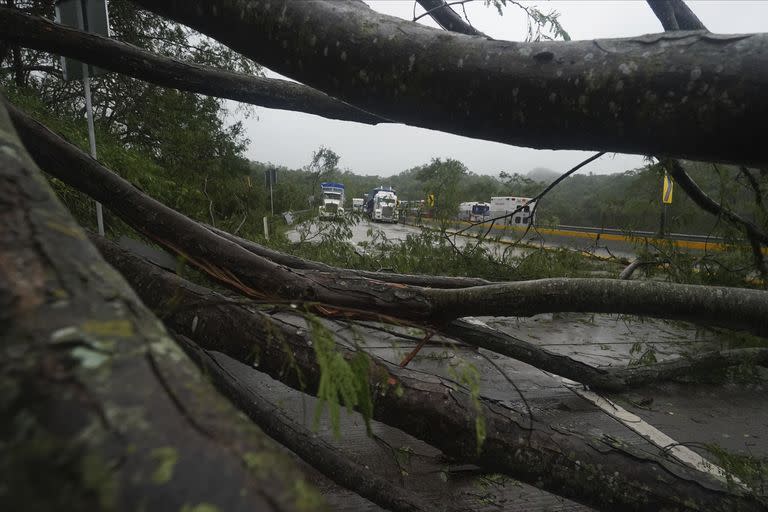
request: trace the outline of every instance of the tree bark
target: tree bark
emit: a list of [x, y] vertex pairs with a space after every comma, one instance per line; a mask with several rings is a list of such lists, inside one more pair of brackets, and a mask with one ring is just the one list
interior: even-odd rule
[[0, 351], [0, 415], [4, 419], [0, 434], [3, 455], [0, 459], [0, 507], [4, 510], [176, 510], [208, 504], [208, 510], [299, 510], [308, 498], [322, 502], [293, 463], [276, 444], [224, 402], [115, 271], [106, 264], [57, 199], [15, 135], [10, 120], [0, 102]]
[[321, 303], [354, 313], [440, 324], [463, 316], [526, 316], [548, 312], [584, 312], [619, 313], [689, 321], [737, 329], [746, 329], [761, 335], [768, 333], [768, 292], [748, 289], [606, 279], [573, 279], [563, 278], [504, 283], [458, 289], [434, 289], [367, 279], [353, 273], [298, 270], [279, 265], [213, 233], [190, 219], [147, 196], [78, 149], [57, 136], [13, 107], [8, 108], [28, 149], [42, 169], [104, 204], [131, 226], [224, 284], [250, 297], [273, 301], [296, 301], [306, 303]]
[[683, 0], [647, 0], [647, 2], [661, 23], [665, 31], [690, 30], [705, 30], [706, 28], [698, 18], [685, 3]]
[[493, 328], [476, 319], [466, 318], [453, 321], [442, 328], [442, 332], [465, 343], [508, 356], [546, 371], [602, 391], [622, 391], [630, 388], [683, 377], [692, 377], [703, 375], [712, 370], [745, 364], [764, 366], [768, 365], [768, 349], [760, 347], [719, 351], [709, 351], [649, 365], [621, 367], [597, 367], [584, 363], [562, 354], [558, 354]]
[[446, 30], [453, 32], [477, 36], [486, 36], [463, 19], [448, 5], [445, 0], [418, 0], [418, 2], [427, 12], [431, 18]]
[[396, 485], [375, 474], [363, 464], [351, 459], [323, 440], [315, 433], [288, 416], [277, 403], [258, 390], [249, 388], [226, 370], [205, 350], [185, 336], [176, 334], [175, 339], [212, 380], [219, 390], [231, 400], [265, 432], [336, 483], [393, 512], [459, 512], [457, 507], [437, 505], [414, 493]]
[[766, 162], [765, 152], [753, 143], [752, 126], [760, 126], [768, 109], [768, 35], [719, 35], [689, 32], [592, 41], [517, 43], [452, 34], [376, 13], [358, 2], [340, 1], [289, 2], [244, 0], [136, 0], [141, 6], [193, 27], [278, 72], [389, 119], [466, 136], [538, 148], [596, 150], [680, 157], [700, 160], [751, 163]]
[[[369, 382], [375, 419], [402, 430], [439, 448], [449, 455], [482, 466], [485, 470], [502, 472], [547, 490], [605, 510], [655, 511], [660, 510], [763, 510], [765, 506], [738, 489], [730, 489], [711, 476], [665, 460], [647, 451], [636, 451], [623, 443], [576, 433], [566, 433], [518, 413], [498, 402], [479, 397], [476, 405], [465, 388], [455, 382], [407, 369], [369, 357]], [[167, 325], [206, 349], [223, 352], [298, 389], [312, 393], [316, 391], [320, 375], [311, 338], [307, 331], [247, 304], [242, 304], [190, 283], [123, 251], [107, 241], [98, 241], [106, 259], [126, 277], [148, 306], [159, 313]], [[487, 435], [479, 451], [474, 424], [478, 414], [484, 419]], [[336, 351], [350, 359], [355, 351], [337, 343]]]
[[277, 79], [271, 79], [226, 71], [153, 54], [129, 44], [57, 24], [44, 18], [25, 14], [13, 9], [0, 7], [0, 39], [31, 48], [78, 59], [107, 70], [117, 72], [158, 85], [242, 102], [269, 108], [304, 112], [328, 118], [370, 124], [377, 124], [386, 120], [335, 99], [321, 92], [298, 83]]

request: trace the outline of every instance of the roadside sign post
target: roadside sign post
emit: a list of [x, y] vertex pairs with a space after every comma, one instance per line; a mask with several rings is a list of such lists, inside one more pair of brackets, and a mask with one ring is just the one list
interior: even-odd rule
[[271, 212], [274, 217], [274, 212], [273, 189], [273, 185], [276, 184], [276, 168], [270, 168], [265, 171], [265, 180], [270, 190], [270, 194]]
[[[110, 37], [109, 28], [109, 21], [106, 0], [57, 0], [55, 6], [57, 23], [77, 28], [81, 30]], [[62, 66], [65, 80], [77, 80], [82, 79], [84, 87], [90, 152], [91, 158], [97, 158], [90, 78], [104, 72], [96, 67], [62, 56]], [[100, 236], [104, 236], [103, 208], [100, 202], [96, 201], [96, 211], [98, 231]]]
[[662, 198], [662, 207], [659, 236], [663, 238], [665, 235], [665, 227], [668, 211], [668, 206], [672, 203], [674, 186], [674, 182], [670, 176], [665, 172], [663, 177]]

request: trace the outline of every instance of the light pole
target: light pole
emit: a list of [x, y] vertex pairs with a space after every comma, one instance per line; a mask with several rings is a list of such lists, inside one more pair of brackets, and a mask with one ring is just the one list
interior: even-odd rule
[[[110, 38], [109, 21], [106, 0], [57, 0], [55, 6], [57, 23], [74, 27], [84, 31], [99, 34]], [[65, 80], [73, 80], [82, 79], [84, 87], [90, 154], [93, 159], [97, 158], [90, 77], [104, 72], [99, 69], [73, 59], [62, 57], [62, 66]], [[100, 236], [104, 236], [103, 208], [100, 202], [96, 201], [96, 211], [98, 231]]]

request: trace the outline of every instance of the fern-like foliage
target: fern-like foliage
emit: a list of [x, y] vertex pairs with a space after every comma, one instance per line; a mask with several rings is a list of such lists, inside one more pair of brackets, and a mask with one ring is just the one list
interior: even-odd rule
[[340, 412], [343, 405], [349, 412], [355, 407], [362, 414], [369, 434], [371, 433], [370, 422], [373, 412], [373, 403], [369, 386], [369, 356], [360, 349], [348, 360], [338, 351], [332, 334], [315, 315], [307, 314], [307, 320], [311, 330], [313, 346], [321, 374], [317, 394], [319, 400], [314, 419], [314, 429], [318, 428], [323, 409], [327, 406], [334, 435], [340, 437]]

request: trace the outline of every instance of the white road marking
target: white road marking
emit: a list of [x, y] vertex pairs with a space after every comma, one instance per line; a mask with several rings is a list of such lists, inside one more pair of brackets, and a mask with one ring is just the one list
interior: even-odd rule
[[706, 459], [694, 451], [683, 445], [632, 413], [613, 402], [591, 391], [584, 389], [582, 385], [568, 379], [562, 379], [565, 386], [579, 396], [590, 402], [621, 423], [661, 449], [667, 454], [682, 463], [702, 472], [708, 473], [723, 481], [727, 481], [746, 487], [738, 478], [727, 473], [724, 469]]
[[[699, 471], [710, 474], [724, 482], [731, 482], [747, 488], [737, 477], [730, 475], [721, 467], [711, 462], [689, 448], [683, 445], [632, 413], [604, 397], [586, 389], [580, 383], [558, 376], [566, 387], [582, 398], [588, 401], [609, 415], [659, 448], [665, 453], [680, 462]], [[472, 324], [490, 329], [495, 329], [476, 317], [464, 317], [463, 320]], [[544, 372], [550, 375], [554, 375], [549, 372]]]

